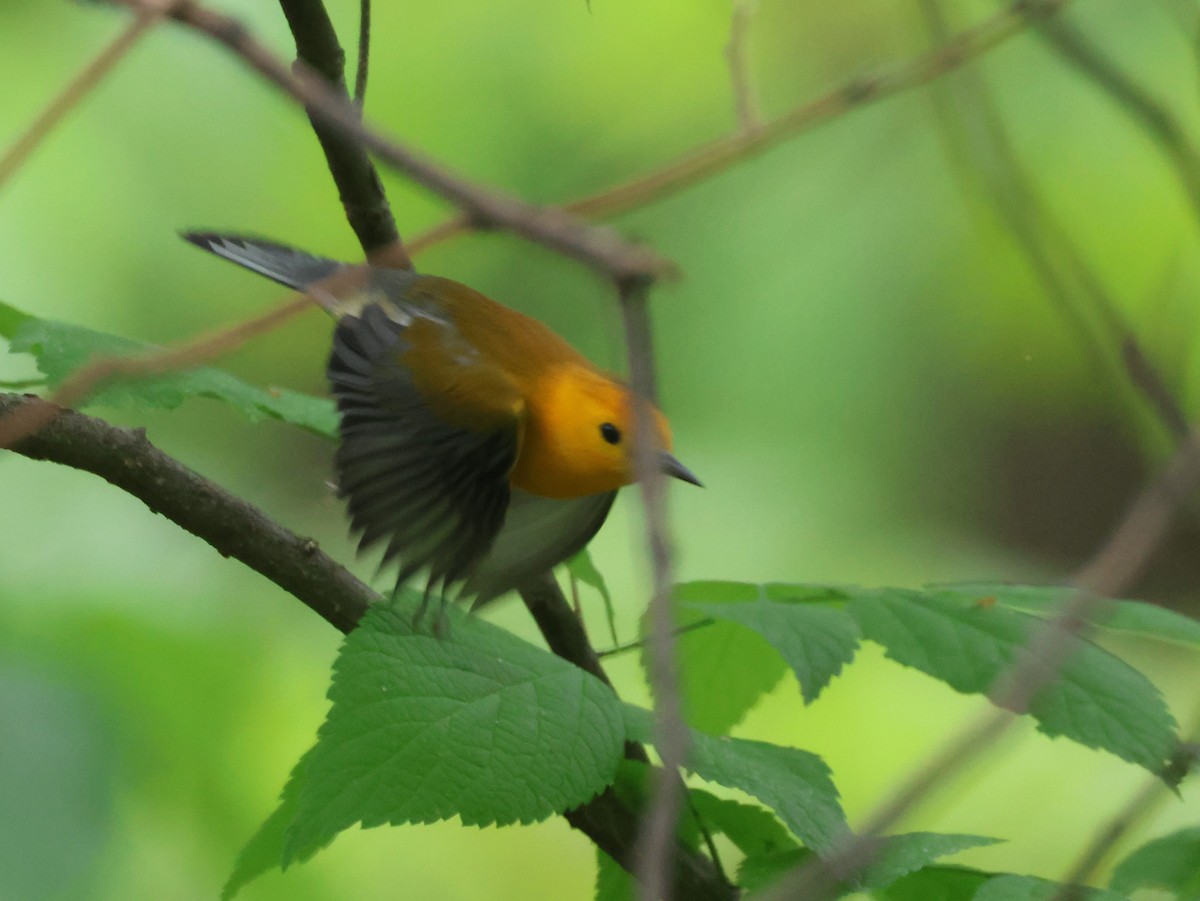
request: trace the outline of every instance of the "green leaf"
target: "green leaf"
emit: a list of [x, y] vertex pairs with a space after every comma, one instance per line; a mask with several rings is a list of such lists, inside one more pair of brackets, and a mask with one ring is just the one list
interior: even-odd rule
[[1131, 853], [1116, 867], [1110, 882], [1112, 890], [1128, 895], [1138, 888], [1156, 888], [1174, 892], [1179, 901], [1194, 901], [1200, 897], [1200, 827], [1189, 827], [1152, 840]]
[[813, 853], [805, 848], [790, 848], [764, 854], [748, 856], [741, 862], [738, 871], [737, 884], [746, 892], [754, 893], [767, 888], [790, 871], [800, 867], [813, 858]]
[[295, 815], [299, 789], [304, 780], [305, 768], [309, 755], [305, 754], [294, 768], [282, 795], [280, 805], [264, 822], [238, 855], [234, 868], [221, 893], [221, 901], [230, 901], [245, 886], [262, 874], [282, 865], [286, 831]]
[[[1062, 884], [1029, 876], [1011, 875], [1001, 875], [988, 880], [974, 895], [973, 901], [1050, 901], [1060, 896], [1064, 888]], [[1078, 887], [1070, 897], [1079, 901], [1129, 901], [1122, 896], [1108, 890]]]
[[[755, 741], [712, 736], [690, 729], [687, 768], [703, 779], [741, 790], [757, 798], [773, 810], [805, 845], [819, 852], [829, 849], [848, 829], [828, 767], [817, 755], [804, 751]], [[654, 744], [654, 724], [651, 712], [624, 703], [623, 709], [629, 740]]]
[[972, 901], [977, 891], [991, 879], [994, 875], [969, 868], [950, 865], [942, 865], [923, 868], [905, 876], [886, 887], [874, 891], [875, 896], [883, 901]]
[[[927, 833], [912, 833], [885, 837], [881, 839], [871, 864], [858, 876], [839, 883], [838, 894], [880, 890], [944, 857], [972, 848], [997, 843], [996, 839], [970, 835]], [[749, 890], [758, 890], [773, 883], [787, 872], [805, 864], [810, 858], [810, 852], [804, 849], [790, 849], [754, 856], [747, 856], [739, 872], [739, 884]]]
[[[278, 419], [327, 437], [336, 436], [336, 414], [331, 401], [285, 390], [265, 390], [249, 385], [222, 371], [211, 367], [197, 367], [191, 369], [135, 378], [115, 378], [102, 384], [88, 400], [88, 404], [174, 409], [191, 397], [206, 397], [227, 403], [252, 421], [268, 418]], [[155, 346], [69, 324], [35, 318], [0, 302], [0, 334], [9, 339], [11, 353], [24, 352], [32, 354], [51, 387], [57, 386], [69, 375], [92, 359], [102, 357], [137, 358], [162, 349]]]
[[0, 301], [0, 336], [10, 340], [22, 324], [34, 318], [28, 314]]
[[[887, 589], [857, 594], [849, 607], [866, 637], [882, 645], [893, 660], [920, 670], [965, 693], [987, 693], [1001, 675], [1009, 669], [1039, 620], [996, 604], [981, 604], [958, 594]], [[1069, 655], [1056, 678], [1033, 698], [1029, 708], [1041, 731], [1051, 736], [1063, 736], [1090, 747], [1103, 749], [1158, 774], [1175, 744], [1175, 724], [1160, 693], [1144, 676], [1111, 654], [1086, 641], [1071, 638]]]
[[[718, 622], [685, 632], [676, 640], [681, 693], [688, 722], [694, 727], [713, 734], [724, 733], [737, 724], [756, 703], [780, 681], [788, 666], [760, 636], [730, 622]], [[755, 599], [758, 586], [727, 582], [694, 582], [675, 586], [674, 597], [677, 602], [677, 621], [683, 628], [703, 621], [708, 618], [688, 608], [694, 602], [710, 602], [731, 605]]]
[[305, 777], [298, 787], [294, 818], [286, 830], [283, 863], [307, 856], [349, 826], [433, 822], [457, 815], [466, 826], [536, 821], [589, 800], [612, 781], [625, 741], [620, 704], [609, 687], [578, 668], [479, 619], [449, 609], [449, 634], [440, 638], [411, 627], [415, 602], [407, 592], [402, 602], [374, 607], [342, 644], [329, 693], [332, 707], [305, 764]]
[[772, 813], [758, 806], [718, 797], [701, 789], [690, 789], [691, 805], [707, 828], [725, 835], [746, 856], [761, 856], [796, 847], [795, 843], [788, 831]]
[[859, 642], [859, 630], [854, 620], [842, 610], [825, 605], [831, 602], [844, 602], [847, 596], [837, 589], [782, 585], [755, 586], [736, 583], [720, 583], [726, 600], [710, 601], [712, 582], [677, 586], [676, 597], [686, 609], [711, 618], [736, 623], [759, 634], [780, 653], [796, 674], [805, 702], [810, 704], [853, 657]]
[[886, 837], [884, 846], [858, 882], [858, 888], [882, 888], [915, 871], [921, 870], [937, 860], [969, 849], [1000, 843], [999, 839], [967, 834], [949, 834], [917, 832]]
[[597, 877], [595, 891], [595, 901], [634, 901], [638, 898], [637, 885], [633, 878], [605, 852], [596, 848], [597, 864]]
[[[1192, 645], [1200, 645], [1200, 621], [1160, 606], [1145, 602], [1125, 600], [1111, 601], [1111, 611], [1095, 625], [1110, 631]], [[1017, 585], [990, 583], [964, 583], [948, 585], [929, 586], [927, 590], [949, 597], [956, 597], [967, 603], [976, 603], [983, 598], [993, 598], [998, 604], [1016, 610], [1042, 616], [1052, 615], [1075, 594], [1073, 589], [1062, 587]]]
[[611, 596], [603, 576], [595, 565], [586, 547], [566, 562], [571, 577], [591, 587], [599, 593], [603, 601], [611, 638], [614, 646], [619, 644], [616, 628], [615, 611]]

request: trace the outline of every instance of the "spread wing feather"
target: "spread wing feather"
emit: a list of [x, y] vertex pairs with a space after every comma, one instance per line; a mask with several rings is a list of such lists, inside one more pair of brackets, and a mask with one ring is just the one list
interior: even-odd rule
[[[426, 570], [430, 584], [449, 586], [464, 580], [491, 548], [504, 523], [510, 495], [509, 478], [521, 442], [522, 406], [519, 393], [505, 374], [476, 355], [463, 356], [461, 337], [452, 323], [425, 310], [371, 304], [358, 316], [344, 316], [337, 325], [328, 372], [340, 415], [341, 444], [335, 458], [340, 492], [347, 500], [353, 530], [360, 533], [360, 551], [384, 543], [383, 563], [399, 562], [401, 580]], [[403, 361], [417, 340], [423, 366], [445, 365], [455, 373], [455, 384], [469, 386], [470, 409], [454, 416], [455, 397], [429, 396]]]

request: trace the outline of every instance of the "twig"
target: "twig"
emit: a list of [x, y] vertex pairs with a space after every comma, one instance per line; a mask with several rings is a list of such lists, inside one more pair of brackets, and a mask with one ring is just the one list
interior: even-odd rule
[[[1161, 778], [1151, 778], [1138, 790], [1111, 820], [1100, 829], [1062, 881], [1066, 887], [1054, 901], [1067, 901], [1073, 886], [1085, 883], [1089, 879], [1111, 851], [1128, 833], [1141, 820], [1168, 794], [1168, 787]], [[1189, 774], [1200, 760], [1200, 745], [1195, 743], [1200, 736], [1195, 729], [1191, 731], [1192, 741], [1181, 744], [1176, 763], [1183, 777]]]
[[371, 0], [360, 0], [359, 31], [358, 37], [354, 99], [355, 105], [361, 109], [365, 104], [365, 97], [368, 81], [371, 35]]
[[[645, 647], [649, 643], [645, 640], [639, 640], [617, 645], [597, 652], [597, 656], [601, 659], [622, 654]], [[715, 624], [717, 620], [707, 617], [673, 630], [673, 634], [677, 638], [689, 632], [710, 626]]]
[[[1053, 16], [1066, 7], [1071, 0], [1016, 0], [979, 24], [958, 33], [944, 45], [880, 75], [855, 78], [766, 123], [753, 132], [740, 131], [705, 144], [664, 167], [565, 205], [564, 210], [592, 219], [605, 219], [674, 195], [735, 164], [759, 154], [795, 136], [878, 101], [927, 84], [994, 49], [1025, 29], [1028, 22]], [[409, 241], [410, 253], [420, 251], [478, 226], [469, 215], [457, 215]]]
[[[1065, 231], [1045, 206], [1012, 147], [985, 83], [976, 73], [966, 69], [956, 76], [964, 96], [954, 98], [955, 84], [939, 83], [933, 96], [953, 159], [965, 178], [981, 180], [987, 196], [1051, 298], [1084, 340], [1084, 346], [1119, 386], [1132, 385], [1173, 440], [1182, 440], [1190, 431], [1185, 411], [1143, 347], [1134, 329]], [[925, 0], [920, 5], [935, 40], [946, 40], [947, 29], [937, 3]]]
[[642, 824], [637, 872], [642, 897], [648, 901], [670, 897], [669, 856], [684, 790], [679, 774], [687, 753], [687, 728], [683, 719], [675, 657], [674, 625], [671, 610], [671, 551], [666, 526], [664, 477], [658, 464], [659, 446], [650, 404], [656, 397], [656, 380], [648, 307], [649, 280], [634, 279], [618, 282], [632, 391], [635, 397], [635, 471], [640, 485], [647, 523], [647, 540], [653, 567], [653, 593], [649, 606], [649, 679], [655, 699], [655, 743], [663, 768], [657, 774], [652, 800]]
[[78, 73], [55, 99], [46, 106], [24, 134], [19, 137], [0, 160], [0, 189], [62, 120], [127, 54], [137, 42], [161, 17], [160, 11], [145, 9], [140, 11], [124, 30]]
[[[344, 54], [332, 24], [321, 0], [279, 0], [295, 40], [299, 60], [303, 65], [296, 73], [314, 83], [317, 76], [322, 79], [321, 88], [312, 98], [303, 98], [311, 124], [323, 150], [347, 218], [365, 253], [377, 263], [385, 250], [390, 264], [397, 268], [412, 269], [412, 264], [404, 249], [378, 174], [359, 136], [328, 117], [323, 110], [324, 105], [336, 104], [343, 114], [358, 118], [361, 112], [348, 98], [344, 76]], [[240, 33], [246, 41], [251, 40], [238, 25], [225, 22], [220, 25], [230, 35]], [[359, 75], [365, 89], [365, 55], [360, 46]], [[206, 21], [217, 15], [197, 9], [196, 14]], [[273, 71], [286, 72], [281, 63], [271, 60]], [[188, 3], [175, 3], [176, 12], [193, 5]]]
[[1200, 152], [1189, 139], [1182, 125], [1169, 109], [1138, 84], [1098, 47], [1066, 20], [1062, 18], [1043, 22], [1035, 29], [1063, 59], [1082, 73], [1089, 83], [1101, 89], [1143, 130], [1167, 157], [1189, 200], [1195, 216], [1200, 220]]
[[750, 24], [757, 10], [757, 0], [733, 0], [729, 40], [725, 51], [729, 68], [736, 116], [743, 133], [751, 133], [762, 127], [762, 112], [750, 68], [746, 46]]
[[254, 318], [209, 335], [203, 335], [175, 348], [168, 348], [135, 357], [95, 359], [74, 372], [47, 399], [33, 398], [29, 402], [0, 415], [0, 449], [8, 448], [45, 427], [66, 408], [78, 405], [106, 381], [114, 377], [142, 377], [193, 367], [234, 349], [254, 338], [274, 329], [311, 305], [311, 299], [306, 295], [300, 295]]
[[165, 6], [168, 16], [220, 42], [256, 71], [306, 105], [312, 115], [363, 144], [381, 160], [462, 209], [479, 228], [506, 230], [584, 263], [615, 279], [635, 278], [675, 274], [673, 264], [644, 247], [626, 242], [610, 229], [595, 227], [561, 209], [532, 206], [514, 197], [476, 185], [453, 174], [423, 154], [383, 137], [378, 131], [363, 124], [358, 111], [343, 93], [332, 90], [327, 82], [302, 64], [290, 71], [267, 48], [253, 38], [239, 22], [191, 0], [117, 0], [136, 10]]

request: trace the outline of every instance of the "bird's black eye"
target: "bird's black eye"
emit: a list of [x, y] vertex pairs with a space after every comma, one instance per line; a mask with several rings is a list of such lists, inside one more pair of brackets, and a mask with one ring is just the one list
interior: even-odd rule
[[621, 439], [621, 433], [617, 426], [608, 422], [600, 424], [600, 432], [602, 437], [607, 443], [615, 445], [619, 443]]

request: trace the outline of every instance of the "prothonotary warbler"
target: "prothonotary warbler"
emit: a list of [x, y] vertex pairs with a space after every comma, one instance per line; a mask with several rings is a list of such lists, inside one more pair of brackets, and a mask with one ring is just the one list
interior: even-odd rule
[[[266, 241], [207, 233], [188, 233], [183, 236], [197, 246], [294, 289], [306, 292], [338, 319], [327, 373], [339, 413], [340, 444], [334, 457], [339, 494], [347, 500], [353, 531], [360, 534], [359, 550], [385, 544], [382, 564], [399, 563], [398, 585], [417, 573], [426, 573], [425, 600], [437, 592], [444, 601], [453, 590], [478, 606], [533, 579], [581, 550], [602, 526], [619, 488], [634, 481], [632, 396], [624, 383], [598, 369], [549, 328], [453, 280], [402, 270], [343, 263]], [[663, 472], [699, 486], [696, 477], [671, 454], [672, 436], [665, 417], [655, 409]]]

